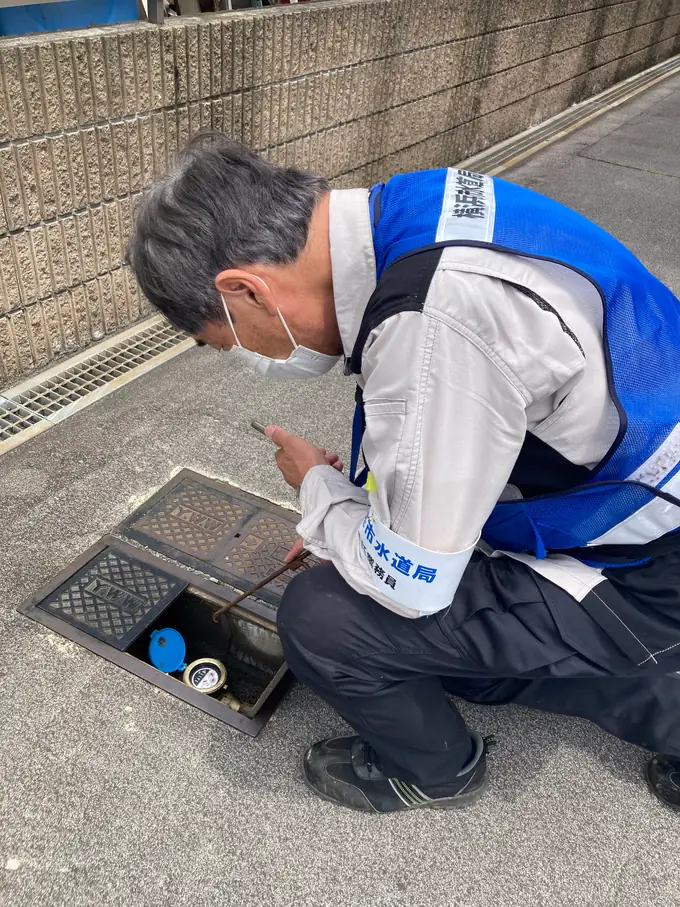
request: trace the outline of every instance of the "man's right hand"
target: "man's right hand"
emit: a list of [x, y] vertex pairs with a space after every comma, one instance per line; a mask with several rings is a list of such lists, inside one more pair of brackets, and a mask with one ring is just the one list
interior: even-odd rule
[[304, 549], [304, 541], [302, 538], [298, 538], [294, 545], [287, 554], [284, 560], [284, 563], [289, 563], [296, 559], [301, 554]]

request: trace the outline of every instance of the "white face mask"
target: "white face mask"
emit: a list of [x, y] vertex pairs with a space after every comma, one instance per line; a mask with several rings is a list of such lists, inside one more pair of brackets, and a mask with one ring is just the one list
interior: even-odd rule
[[293, 346], [293, 350], [287, 359], [275, 359], [244, 348], [240, 342], [235, 330], [231, 316], [223, 296], [222, 297], [225, 313], [237, 344], [236, 348], [232, 349], [231, 355], [236, 356], [261, 375], [279, 380], [302, 379], [317, 378], [327, 373], [341, 356], [333, 356], [317, 352], [296, 343], [283, 317], [277, 308], [277, 313], [286, 332]]

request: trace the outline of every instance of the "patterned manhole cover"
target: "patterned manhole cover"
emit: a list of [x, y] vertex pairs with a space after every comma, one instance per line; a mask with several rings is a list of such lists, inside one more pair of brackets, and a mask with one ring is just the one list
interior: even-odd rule
[[[147, 547], [243, 591], [262, 580], [282, 564], [286, 555], [297, 539], [295, 527], [299, 519], [297, 514], [242, 491], [228, 483], [214, 480], [185, 469], [131, 515], [119, 528], [123, 536], [141, 542]], [[258, 597], [272, 605], [278, 605], [281, 595], [295, 571], [289, 571], [256, 593]], [[305, 568], [319, 562], [313, 558], [308, 558]]]
[[[233, 541], [225, 555], [216, 561], [215, 566], [220, 567], [241, 578], [244, 586], [252, 586], [263, 579], [283, 563], [286, 555], [297, 539], [294, 527], [289, 521], [266, 514], [261, 514], [244, 528], [241, 536]], [[295, 572], [289, 571], [269, 584], [269, 590], [281, 594]]]
[[186, 481], [170, 492], [142, 518], [133, 524], [135, 530], [178, 550], [185, 552], [199, 559], [210, 559], [219, 544], [256, 511], [252, 508], [228, 495], [193, 481]]
[[40, 608], [79, 628], [119, 649], [125, 649], [182, 590], [185, 584], [154, 567], [148, 566], [112, 549], [106, 549], [38, 605]]

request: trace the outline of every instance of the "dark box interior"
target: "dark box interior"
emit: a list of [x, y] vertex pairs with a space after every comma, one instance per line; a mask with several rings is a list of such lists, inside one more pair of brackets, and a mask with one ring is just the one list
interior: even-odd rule
[[[271, 686], [284, 664], [283, 652], [277, 635], [274, 630], [253, 622], [253, 618], [245, 611], [228, 611], [216, 622], [212, 619], [217, 606], [202, 597], [199, 590], [194, 591], [189, 587], [126, 649], [129, 654], [149, 664], [149, 641], [153, 630], [171, 627], [181, 633], [187, 645], [186, 664], [203, 657], [213, 658], [222, 662], [228, 671], [226, 687], [243, 705], [240, 714], [250, 717], [256, 715], [268, 694]], [[210, 695], [214, 701], [221, 703], [223, 690]], [[183, 684], [181, 670], [169, 676]]]

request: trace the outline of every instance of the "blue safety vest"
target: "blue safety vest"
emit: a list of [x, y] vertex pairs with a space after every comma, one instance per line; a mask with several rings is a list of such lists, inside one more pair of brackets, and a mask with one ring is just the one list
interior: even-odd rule
[[[550, 551], [567, 551], [594, 563], [620, 563], [619, 553], [627, 564], [650, 551], [648, 542], [673, 534], [680, 526], [680, 476], [674, 481], [680, 469], [680, 302], [626, 247], [585, 217], [546, 197], [512, 183], [463, 170], [443, 169], [396, 176], [370, 190], [378, 285], [373, 298], [380, 294], [381, 282], [396, 264], [417, 266], [418, 257], [439, 248], [456, 245], [479, 246], [561, 264], [588, 279], [597, 288], [603, 303], [603, 340], [611, 395], [620, 416], [620, 430], [605, 458], [574, 487], [497, 504], [484, 527], [481, 537], [496, 549], [531, 553], [540, 558]], [[354, 419], [351, 473], [354, 482], [363, 484], [364, 476], [355, 476], [365, 422], [360, 399]], [[359, 373], [362, 349], [354, 348], [350, 370]], [[409, 306], [407, 299], [402, 306], [393, 302], [385, 308], [385, 318]], [[360, 330], [358, 341], [360, 348], [368, 335]]]

